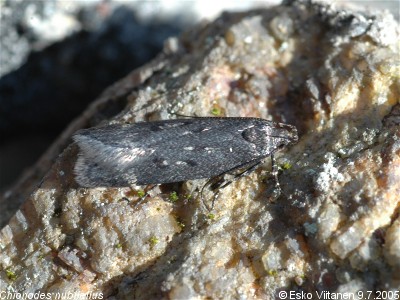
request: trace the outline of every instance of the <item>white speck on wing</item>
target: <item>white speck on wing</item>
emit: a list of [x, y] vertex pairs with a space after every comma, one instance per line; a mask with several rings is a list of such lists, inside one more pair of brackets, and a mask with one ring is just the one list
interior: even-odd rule
[[208, 154], [212, 153], [214, 149], [215, 148], [209, 147], [205, 147], [204, 150], [207, 151]]
[[[133, 161], [139, 157], [153, 153], [155, 151], [152, 149], [145, 149], [147, 150], [140, 148], [133, 148], [128, 150], [123, 149], [114, 152], [115, 154], [114, 159], [118, 160], [120, 162], [118, 163], [127, 164]], [[107, 159], [108, 158], [104, 159], [107, 160]]]

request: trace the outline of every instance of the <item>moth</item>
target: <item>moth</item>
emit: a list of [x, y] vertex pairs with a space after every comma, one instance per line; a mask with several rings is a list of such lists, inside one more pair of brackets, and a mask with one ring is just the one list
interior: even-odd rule
[[81, 149], [75, 167], [76, 181], [83, 187], [109, 187], [171, 183], [197, 179], [211, 178], [235, 171], [242, 168], [254, 168], [265, 158], [272, 155], [278, 150], [298, 140], [297, 129], [293, 126], [257, 118], [223, 117], [202, 117], [198, 118], [166, 120], [128, 124], [117, 124], [80, 130], [72, 137]]

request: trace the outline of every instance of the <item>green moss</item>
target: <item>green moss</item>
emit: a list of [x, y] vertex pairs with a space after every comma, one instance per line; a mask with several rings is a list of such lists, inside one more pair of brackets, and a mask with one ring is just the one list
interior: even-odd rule
[[215, 116], [220, 116], [222, 112], [220, 108], [216, 107], [213, 107], [211, 110], [211, 114]]
[[152, 236], [149, 240], [150, 247], [152, 250], [157, 243], [158, 245], [159, 240], [156, 236]]
[[169, 200], [174, 203], [178, 201], [179, 199], [179, 198], [178, 194], [174, 191], [170, 193], [169, 196]]
[[8, 268], [8, 269], [5, 270], [6, 275], [9, 280], [11, 281], [15, 281], [17, 278], [17, 274], [16, 276], [15, 272]]
[[138, 190], [137, 192], [137, 196], [140, 198], [144, 197], [146, 195], [145, 191], [141, 190]]
[[288, 163], [290, 162], [286, 162], [280, 165], [281, 169], [286, 170], [290, 169], [291, 167], [292, 169], [292, 164]]
[[208, 219], [213, 220], [214, 220], [216, 216], [214, 215], [216, 214], [211, 213], [210, 212], [207, 216]]

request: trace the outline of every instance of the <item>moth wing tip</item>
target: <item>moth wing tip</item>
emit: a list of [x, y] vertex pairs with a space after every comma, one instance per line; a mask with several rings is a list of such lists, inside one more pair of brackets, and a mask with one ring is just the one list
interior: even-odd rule
[[91, 187], [95, 187], [98, 185], [91, 178], [89, 171], [90, 171], [90, 167], [86, 162], [85, 158], [84, 157], [80, 155], [77, 160], [74, 169], [75, 180], [80, 186], [89, 188]]
[[83, 155], [79, 155], [74, 168], [75, 180], [80, 186], [89, 188], [102, 187], [111, 187], [124, 186], [124, 187], [133, 185], [137, 183], [137, 176], [131, 173], [129, 174], [124, 174], [122, 170], [117, 172], [108, 169], [98, 165], [91, 163], [90, 160], [86, 160]]

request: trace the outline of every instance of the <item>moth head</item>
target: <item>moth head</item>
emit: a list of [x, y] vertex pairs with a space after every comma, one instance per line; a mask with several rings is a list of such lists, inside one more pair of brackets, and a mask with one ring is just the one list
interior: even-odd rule
[[268, 155], [290, 144], [294, 144], [298, 141], [298, 137], [296, 128], [291, 125], [280, 123], [272, 123], [269, 122], [264, 124], [248, 128], [241, 133], [244, 139], [253, 144], [258, 148], [262, 148], [264, 152]]
[[281, 148], [287, 145], [297, 143], [298, 139], [298, 135], [296, 127], [291, 125], [280, 123], [276, 123], [275, 126], [272, 131], [272, 136], [276, 137], [279, 141], [278, 148]]

